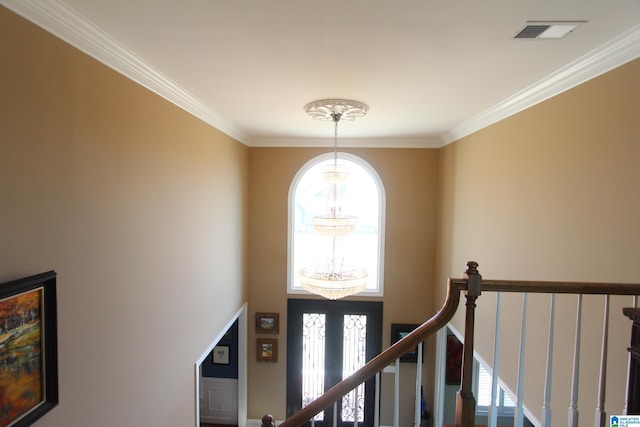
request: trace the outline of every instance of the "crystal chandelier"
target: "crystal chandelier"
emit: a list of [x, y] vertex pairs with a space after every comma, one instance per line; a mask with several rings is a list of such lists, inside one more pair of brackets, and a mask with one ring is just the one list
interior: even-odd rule
[[351, 120], [365, 116], [368, 110], [368, 105], [356, 101], [339, 99], [326, 99], [312, 102], [306, 105], [304, 109], [313, 119], [334, 121], [333, 163], [327, 166], [323, 172], [323, 176], [327, 186], [327, 205], [325, 215], [317, 216], [312, 219], [314, 231], [324, 238], [329, 240], [328, 253], [324, 254], [320, 263], [300, 269], [299, 274], [302, 287], [306, 290], [332, 300], [338, 299], [361, 292], [366, 286], [368, 275], [365, 269], [349, 264], [344, 253], [338, 249], [342, 240], [356, 229], [358, 219], [354, 216], [343, 214], [341, 199], [341, 188], [347, 180], [349, 172], [347, 166], [337, 164], [337, 144], [338, 124], [340, 120]]

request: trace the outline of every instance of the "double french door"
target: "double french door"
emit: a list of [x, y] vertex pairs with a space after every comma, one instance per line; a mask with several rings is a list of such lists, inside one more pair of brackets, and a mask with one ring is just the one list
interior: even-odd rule
[[[381, 352], [382, 314], [382, 303], [378, 302], [289, 299], [288, 304], [287, 341], [287, 417], [291, 416], [344, 378], [350, 375]], [[374, 380], [371, 379], [346, 395], [336, 405], [318, 414], [314, 419], [315, 427], [330, 427], [334, 425], [334, 417], [338, 427], [354, 426], [356, 422], [362, 427], [372, 427], [374, 415]]]

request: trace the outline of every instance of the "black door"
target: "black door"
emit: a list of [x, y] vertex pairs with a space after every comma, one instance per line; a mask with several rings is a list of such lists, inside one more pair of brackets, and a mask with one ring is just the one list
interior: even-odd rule
[[[287, 352], [287, 417], [292, 415], [317, 397], [380, 353], [381, 349], [382, 321], [382, 303], [378, 302], [290, 299], [288, 303]], [[373, 427], [375, 389], [375, 382], [373, 378], [339, 401], [336, 408], [338, 426], [353, 426], [356, 419], [361, 426]], [[333, 427], [334, 408], [330, 407], [316, 416], [313, 421], [317, 427]]]

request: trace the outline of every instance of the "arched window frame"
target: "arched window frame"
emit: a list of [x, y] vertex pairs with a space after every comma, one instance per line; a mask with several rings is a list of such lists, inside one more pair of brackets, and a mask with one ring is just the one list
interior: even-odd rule
[[[379, 209], [378, 221], [377, 282], [376, 289], [368, 289], [359, 293], [358, 295], [369, 296], [384, 296], [384, 258], [385, 236], [386, 212], [386, 195], [383, 183], [376, 170], [367, 162], [363, 159], [351, 153], [337, 152], [338, 159], [349, 161], [357, 164], [367, 171], [372, 178], [378, 190], [378, 211]], [[315, 157], [306, 162], [298, 171], [291, 182], [288, 195], [288, 226], [287, 265], [287, 294], [311, 294], [304, 289], [293, 287], [296, 272], [293, 271], [294, 237], [294, 214], [295, 206], [294, 199], [297, 187], [303, 176], [314, 166], [324, 161], [333, 159], [334, 153], [330, 152]]]

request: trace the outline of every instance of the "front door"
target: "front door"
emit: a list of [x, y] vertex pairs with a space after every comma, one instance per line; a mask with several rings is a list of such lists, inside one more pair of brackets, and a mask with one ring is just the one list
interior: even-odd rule
[[[382, 302], [376, 302], [315, 300], [303, 299], [290, 299], [288, 303], [287, 384], [287, 417], [291, 416], [344, 378], [350, 375], [381, 352], [382, 317]], [[374, 379], [372, 378], [338, 401], [336, 408], [330, 408], [314, 417], [315, 427], [330, 427], [334, 425], [334, 412], [337, 416], [336, 426], [354, 426], [355, 422], [364, 427], [373, 427], [374, 409]]]

